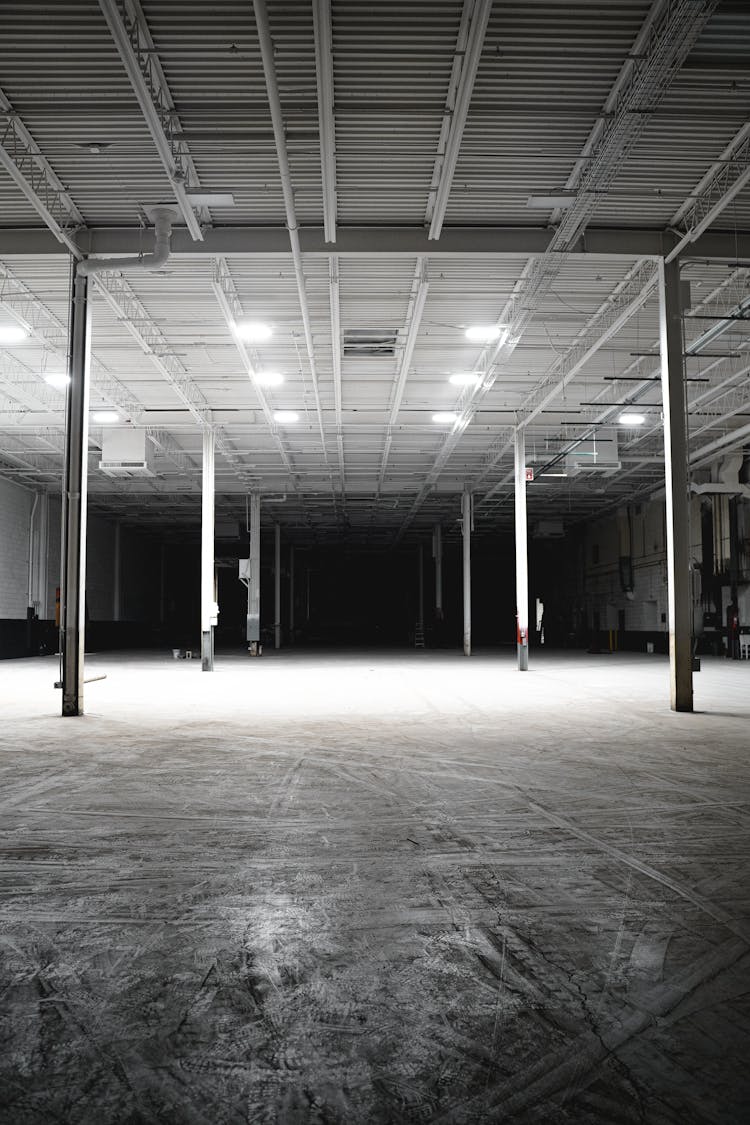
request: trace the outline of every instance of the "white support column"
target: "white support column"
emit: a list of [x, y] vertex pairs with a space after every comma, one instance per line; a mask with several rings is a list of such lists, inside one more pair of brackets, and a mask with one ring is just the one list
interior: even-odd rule
[[113, 620], [117, 622], [121, 620], [121, 526], [119, 521], [115, 524], [114, 531], [114, 551], [113, 574]]
[[443, 615], [442, 563], [442, 529], [440, 524], [436, 524], [434, 529], [433, 538], [433, 555], [435, 563], [435, 615], [437, 620], [441, 622]]
[[78, 716], [83, 714], [84, 686], [86, 531], [87, 503], [88, 432], [91, 340], [91, 326], [87, 278], [74, 275], [71, 308], [70, 341], [70, 382], [66, 399], [65, 455], [64, 460], [62, 571], [61, 594], [62, 716]]
[[215, 601], [214, 580], [215, 563], [214, 550], [215, 528], [215, 435], [213, 430], [206, 427], [203, 431], [201, 552], [201, 654], [203, 671], [213, 671], [214, 661], [214, 627], [217, 622], [218, 608]]
[[471, 656], [471, 532], [472, 510], [472, 497], [468, 491], [464, 491], [462, 498], [462, 527], [463, 549], [463, 645], [464, 655]]
[[275, 523], [275, 547], [274, 570], [274, 646], [277, 651], [281, 646], [281, 536], [280, 523]]
[[668, 604], [671, 709], [678, 711], [693, 711], [692, 656], [692, 596], [691, 589], [687, 447], [681, 293], [679, 259], [669, 263], [659, 260], [659, 313], [662, 391], [664, 423], [664, 448], [666, 499]]
[[48, 494], [44, 492], [40, 494], [38, 515], [37, 538], [37, 583], [34, 601], [36, 606], [38, 617], [43, 621], [47, 616], [47, 607], [48, 569], [47, 565], [48, 551]]
[[290, 568], [289, 575], [289, 635], [290, 643], [292, 643], [294, 638], [295, 616], [295, 555], [294, 544], [290, 544], [289, 563]]
[[518, 670], [523, 671], [528, 670], [529, 603], [528, 586], [528, 555], [526, 491], [525, 438], [524, 430], [520, 429], [515, 432], [514, 440], [515, 522], [516, 601], [517, 605], [517, 648]]
[[260, 515], [260, 493], [253, 493], [250, 498], [249, 513], [249, 563], [248, 582], [247, 627], [246, 637], [250, 654], [257, 657], [261, 653], [260, 640], [260, 544], [261, 540]]

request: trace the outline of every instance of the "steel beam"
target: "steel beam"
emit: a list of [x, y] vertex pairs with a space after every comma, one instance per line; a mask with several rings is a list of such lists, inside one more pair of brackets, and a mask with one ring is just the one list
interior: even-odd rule
[[84, 699], [84, 658], [85, 596], [89, 381], [91, 326], [87, 278], [74, 276], [71, 309], [70, 379], [66, 407], [65, 456], [63, 495], [63, 534], [61, 600], [62, 716], [83, 715]]
[[492, 5], [492, 0], [465, 0], [456, 56], [460, 61], [460, 76], [454, 88], [450, 85], [446, 113], [450, 121], [446, 136], [441, 135], [445, 150], [438, 154], [439, 172], [433, 201], [428, 206], [431, 220], [428, 237], [433, 241], [440, 238], [459, 154]]
[[313, 0], [313, 16], [315, 48], [318, 106], [324, 217], [324, 235], [327, 242], [335, 242], [337, 216], [336, 168], [333, 62], [331, 16], [330, 0]]
[[526, 489], [525, 434], [524, 429], [517, 429], [514, 440], [515, 515], [515, 554], [517, 625], [517, 650], [518, 670], [523, 671], [528, 670], [529, 651], [528, 646], [529, 635], [528, 592], [528, 551]]
[[106, 21], [181, 212], [193, 240], [201, 241], [204, 235], [186, 192], [189, 178], [198, 183], [187, 146], [180, 138], [180, 127], [175, 115], [173, 103], [137, 0], [98, 0]]
[[690, 567], [689, 505], [681, 293], [679, 264], [674, 261], [659, 265], [659, 316], [664, 422], [664, 448], [666, 496], [668, 608], [671, 708], [677, 711], [693, 711], [692, 659], [692, 597]]

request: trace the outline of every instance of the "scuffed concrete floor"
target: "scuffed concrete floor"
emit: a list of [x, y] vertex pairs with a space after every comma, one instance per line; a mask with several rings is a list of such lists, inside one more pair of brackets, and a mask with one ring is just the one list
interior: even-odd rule
[[539, 1122], [729, 1125], [750, 1120], [749, 664], [704, 659], [692, 717], [668, 712], [666, 662], [658, 657], [545, 654], [520, 676], [510, 654], [472, 657], [419, 651], [397, 655], [273, 655], [219, 659], [215, 674], [161, 657], [91, 657], [88, 670], [109, 677], [87, 687], [87, 717], [62, 720], [54, 659], [0, 665], [2, 842], [0, 1122], [174, 1125]]

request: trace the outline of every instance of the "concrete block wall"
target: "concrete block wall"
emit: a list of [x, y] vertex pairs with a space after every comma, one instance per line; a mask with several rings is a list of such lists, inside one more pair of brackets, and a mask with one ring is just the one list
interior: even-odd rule
[[29, 571], [29, 538], [30, 518], [34, 500], [34, 493], [7, 480], [0, 479], [0, 619], [25, 620], [27, 615]]
[[[585, 530], [582, 549], [583, 570], [578, 595], [583, 600], [588, 628], [592, 628], [597, 614], [600, 629], [616, 629], [624, 612], [625, 632], [667, 633], [667, 610], [668, 600], [666, 554], [666, 506], [662, 499], [631, 506], [632, 598], [622, 588], [620, 569], [621, 544], [616, 514], [591, 523]], [[690, 511], [691, 557], [699, 568], [702, 562], [701, 499], [693, 496]], [[741, 587], [739, 593], [741, 621], [750, 624], [750, 588]], [[743, 501], [740, 525], [742, 535], [750, 527], [750, 503]], [[695, 586], [696, 614], [701, 616], [700, 579], [696, 573]]]

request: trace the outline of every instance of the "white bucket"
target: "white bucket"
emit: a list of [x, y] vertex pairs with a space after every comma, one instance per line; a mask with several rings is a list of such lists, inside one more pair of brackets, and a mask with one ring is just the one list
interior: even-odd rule
[[172, 648], [173, 658], [176, 660], [180, 658], [181, 650], [178, 648], [174, 648], [173, 650]]
[[652, 642], [647, 642], [646, 646], [646, 650], [648, 654], [653, 654], [654, 652], [654, 643]]

